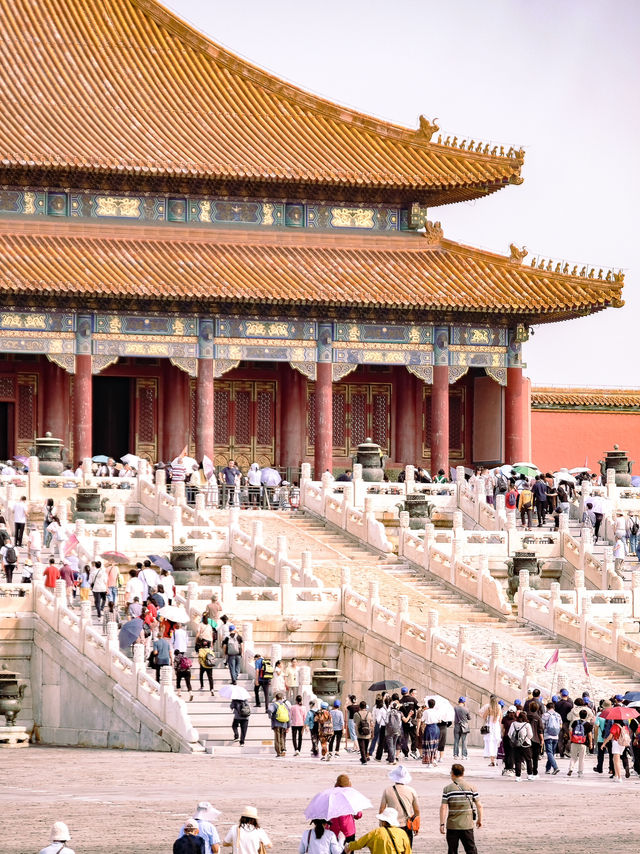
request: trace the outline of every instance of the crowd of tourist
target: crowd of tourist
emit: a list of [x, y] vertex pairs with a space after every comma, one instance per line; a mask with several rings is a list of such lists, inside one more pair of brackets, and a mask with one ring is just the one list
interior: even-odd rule
[[[305, 817], [309, 822], [301, 836], [298, 848], [299, 854], [342, 854], [366, 848], [373, 854], [410, 854], [415, 838], [420, 831], [422, 816], [417, 792], [411, 785], [411, 774], [403, 765], [389, 772], [389, 782], [382, 791], [376, 819], [378, 825], [358, 837], [356, 822], [363, 821], [363, 811], [372, 807], [371, 802], [353, 788], [349, 776], [343, 773], [338, 776], [333, 787], [316, 795], [305, 810]], [[221, 837], [216, 825], [223, 814], [206, 801], [202, 801], [182, 824], [173, 845], [173, 854], [219, 854], [221, 848], [229, 847], [232, 854], [262, 854], [273, 846], [267, 831], [262, 826], [258, 808], [252, 805], [244, 806], [238, 818]], [[474, 828], [482, 828], [483, 810], [478, 791], [466, 780], [464, 766], [455, 762], [450, 769], [450, 782], [443, 787], [438, 811], [434, 807], [432, 821], [446, 838], [450, 854], [456, 854], [460, 842], [467, 854], [475, 854]], [[66, 823], [57, 820], [51, 829], [49, 845], [41, 850], [39, 854], [75, 854], [68, 844], [72, 836]]]

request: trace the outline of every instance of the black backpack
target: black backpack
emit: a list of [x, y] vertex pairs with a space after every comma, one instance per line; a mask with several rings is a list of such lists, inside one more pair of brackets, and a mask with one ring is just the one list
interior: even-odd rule
[[17, 563], [17, 554], [13, 546], [8, 546], [4, 556], [4, 560], [6, 564], [13, 565]]
[[249, 718], [251, 714], [251, 710], [249, 702], [246, 700], [242, 700], [239, 708], [238, 713], [241, 718]]

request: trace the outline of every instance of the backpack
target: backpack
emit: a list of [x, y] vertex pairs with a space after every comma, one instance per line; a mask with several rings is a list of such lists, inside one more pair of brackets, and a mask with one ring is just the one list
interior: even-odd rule
[[192, 660], [185, 656], [181, 656], [178, 663], [178, 671], [189, 671], [192, 666]]
[[503, 494], [507, 493], [508, 489], [508, 482], [503, 474], [499, 474], [497, 478], [497, 483], [496, 485], [497, 493]]
[[15, 548], [12, 546], [8, 546], [4, 556], [4, 560], [6, 564], [12, 565], [17, 563], [17, 554]]
[[395, 735], [401, 733], [401, 726], [402, 722], [400, 712], [396, 709], [391, 708], [388, 714], [386, 726], [386, 733], [389, 735]]
[[514, 734], [511, 738], [512, 745], [519, 747], [523, 747], [528, 746], [528, 736], [526, 731], [527, 723], [523, 723], [518, 727], [514, 727]]
[[251, 710], [249, 702], [246, 700], [242, 700], [240, 706], [238, 710], [238, 715], [242, 718], [248, 718], [251, 714]]
[[586, 735], [584, 727], [584, 721], [581, 719], [576, 720], [572, 727], [571, 735], [570, 739], [571, 743], [580, 744], [586, 744]]
[[333, 735], [333, 725], [331, 716], [329, 710], [323, 709], [317, 714], [318, 730], [318, 736], [327, 738]]
[[240, 644], [237, 636], [228, 635], [226, 649], [227, 655], [238, 655], [240, 652]]
[[521, 503], [520, 505], [522, 510], [527, 510], [532, 509], [533, 503], [533, 495], [531, 491], [527, 487], [520, 492]]
[[214, 668], [216, 659], [212, 652], [207, 652], [204, 658], [204, 663], [206, 668]]
[[509, 490], [505, 497], [505, 506], [510, 509], [516, 508], [518, 495], [517, 491], [513, 490]]
[[366, 712], [364, 716], [358, 712], [359, 720], [357, 726], [357, 735], [363, 738], [368, 738], [371, 734], [370, 716]]
[[269, 658], [262, 658], [262, 665], [259, 671], [259, 679], [263, 681], [267, 681], [273, 679], [273, 666]]
[[553, 710], [547, 713], [545, 724], [544, 734], [545, 738], [555, 738], [559, 736], [560, 731], [562, 724], [562, 720], [559, 714]]
[[637, 517], [632, 517], [635, 521], [632, 522], [631, 529], [631, 535], [636, 536], [640, 530], [640, 525], [638, 521]]
[[560, 486], [559, 486], [557, 491], [558, 497], [558, 501], [561, 503], [566, 503], [568, 500], [568, 495], [564, 487]]
[[621, 733], [617, 740], [619, 745], [623, 750], [631, 745], [631, 739], [628, 728], [620, 723]]
[[276, 705], [275, 720], [280, 723], [288, 723], [290, 720], [289, 710], [285, 703], [278, 702]]

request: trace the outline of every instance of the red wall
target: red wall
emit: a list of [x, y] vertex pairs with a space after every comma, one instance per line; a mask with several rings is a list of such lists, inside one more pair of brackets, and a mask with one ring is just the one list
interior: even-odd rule
[[532, 462], [545, 471], [554, 471], [563, 466], [569, 468], [586, 465], [595, 471], [599, 469], [598, 462], [606, 451], [613, 449], [613, 444], [618, 444], [636, 464], [633, 468], [633, 474], [640, 473], [640, 413], [543, 411], [534, 409], [531, 413], [532, 447]]

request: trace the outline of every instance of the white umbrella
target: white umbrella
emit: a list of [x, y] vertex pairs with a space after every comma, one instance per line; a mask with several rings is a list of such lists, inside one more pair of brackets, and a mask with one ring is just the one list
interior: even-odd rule
[[344, 815], [352, 815], [372, 807], [371, 802], [363, 795], [355, 789], [350, 787], [334, 787], [323, 791], [315, 795], [305, 810], [304, 816], [308, 819], [324, 819], [328, 820]]
[[264, 467], [261, 471], [261, 482], [264, 486], [271, 487], [276, 487], [280, 485], [281, 481], [281, 477], [277, 470], [271, 467]]
[[184, 608], [180, 606], [169, 605], [161, 608], [158, 612], [158, 616], [173, 622], [182, 624], [188, 622], [189, 618]]
[[133, 467], [137, 469], [140, 461], [140, 457], [134, 454], [129, 453], [125, 455], [120, 458], [122, 462], [127, 463]]
[[566, 469], [562, 469], [553, 473], [554, 478], [559, 482], [564, 481], [575, 485], [577, 482], [575, 477]]
[[[198, 464], [195, 459], [188, 456], [182, 456], [182, 463], [187, 470], [187, 471], [191, 471], [194, 467], [198, 468]], [[176, 465], [181, 457], [176, 457], [172, 462], [171, 465]]]
[[427, 705], [429, 700], [431, 699], [435, 700], [435, 704], [434, 711], [441, 721], [446, 722], [453, 722], [455, 715], [454, 708], [450, 702], [445, 698], [439, 695], [433, 695], [425, 697], [424, 704]]
[[587, 467], [577, 467], [569, 470], [569, 473], [573, 475], [581, 474], [585, 473], [589, 473], [592, 471]]
[[219, 696], [231, 700], [248, 700], [249, 695], [245, 688], [237, 685], [224, 684], [219, 690]]

